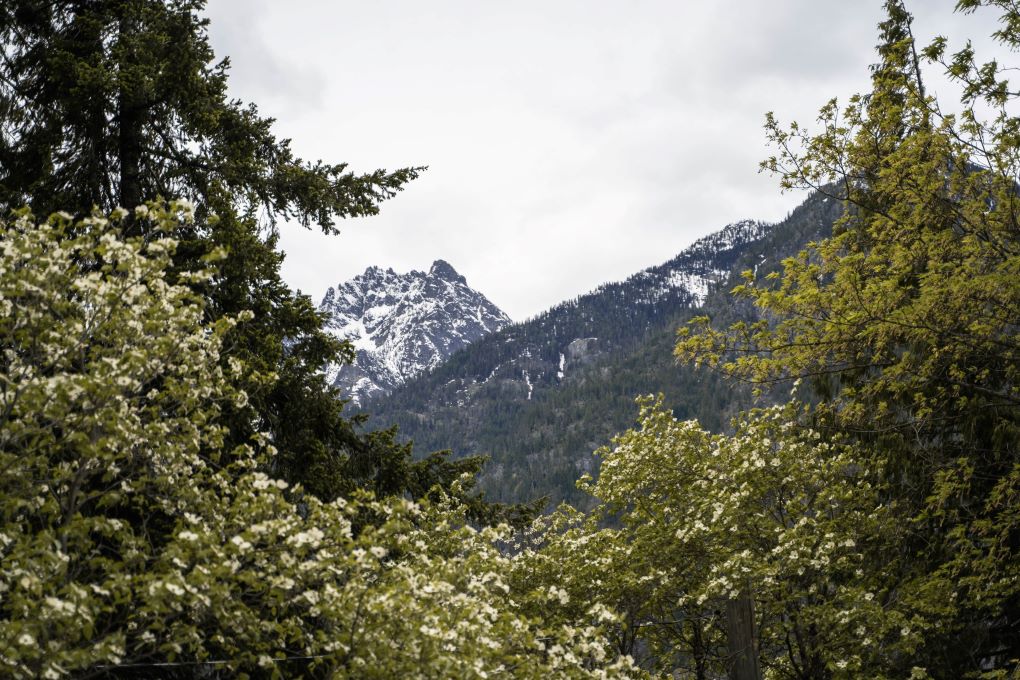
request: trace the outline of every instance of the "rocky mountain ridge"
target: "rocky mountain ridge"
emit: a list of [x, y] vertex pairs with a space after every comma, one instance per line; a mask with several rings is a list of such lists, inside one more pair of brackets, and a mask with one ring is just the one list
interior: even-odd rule
[[510, 323], [509, 317], [483, 295], [468, 286], [466, 279], [444, 260], [435, 260], [428, 272], [413, 270], [404, 274], [372, 266], [360, 275], [328, 289], [318, 308], [330, 316], [325, 328], [337, 337], [353, 343], [356, 355], [353, 365], [331, 365], [326, 368], [328, 380], [356, 404], [384, 395], [407, 380], [436, 367], [454, 353], [490, 333], [501, 329]]
[[[491, 381], [507, 380], [523, 383], [534, 395], [534, 390], [557, 385], [563, 382], [573, 367], [589, 363], [597, 356], [618, 350], [638, 341], [645, 329], [661, 324], [662, 320], [684, 310], [695, 309], [704, 303], [709, 293], [730, 277], [734, 261], [749, 245], [763, 238], [771, 226], [758, 221], [743, 220], [698, 240], [671, 260], [641, 271], [620, 282], [603, 284], [591, 292], [560, 304], [525, 322], [510, 325], [484, 340], [469, 356], [485, 356], [483, 369], [475, 370], [467, 356], [453, 356], [451, 365], [441, 365], [417, 382], [440, 382], [443, 388], [435, 395], [442, 404], [456, 405]], [[458, 366], [465, 359], [470, 364], [466, 371]]]

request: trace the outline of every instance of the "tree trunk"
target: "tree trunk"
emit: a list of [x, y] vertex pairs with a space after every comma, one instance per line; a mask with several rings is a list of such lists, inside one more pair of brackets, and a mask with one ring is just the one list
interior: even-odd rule
[[727, 618], [729, 662], [728, 676], [730, 680], [762, 680], [752, 598], [749, 586], [738, 597], [727, 602]]
[[120, 40], [123, 53], [119, 76], [118, 107], [117, 121], [118, 127], [118, 157], [120, 170], [118, 202], [120, 206], [126, 208], [129, 212], [142, 203], [141, 172], [143, 103], [136, 84], [130, 82], [125, 71], [133, 60], [132, 42], [136, 39], [134, 19], [131, 15], [132, 9], [129, 5], [125, 5], [119, 24]]
[[692, 640], [692, 653], [695, 665], [695, 680], [707, 680], [708, 676], [707, 671], [707, 648], [705, 637], [701, 623], [696, 618], [692, 622], [693, 633]]

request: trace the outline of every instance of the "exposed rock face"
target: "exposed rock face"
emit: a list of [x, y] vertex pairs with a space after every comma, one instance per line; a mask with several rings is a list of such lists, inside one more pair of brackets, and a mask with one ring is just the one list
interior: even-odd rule
[[509, 317], [480, 293], [470, 288], [465, 279], [447, 262], [437, 259], [427, 273], [415, 270], [401, 275], [388, 268], [370, 267], [362, 274], [327, 291], [319, 308], [331, 315], [326, 328], [338, 337], [351, 341], [356, 351], [355, 363], [349, 366], [328, 365], [327, 374], [330, 381], [358, 404], [368, 397], [385, 394], [404, 381], [438, 365], [459, 349], [511, 323]]
[[565, 364], [586, 363], [595, 357], [599, 351], [599, 342], [597, 338], [579, 338], [570, 342], [564, 350], [565, 360]]

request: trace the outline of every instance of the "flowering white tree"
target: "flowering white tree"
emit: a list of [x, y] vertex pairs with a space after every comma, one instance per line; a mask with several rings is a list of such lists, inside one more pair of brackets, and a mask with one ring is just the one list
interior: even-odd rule
[[581, 483], [602, 502], [596, 515], [585, 518], [565, 508], [540, 523], [537, 547], [525, 551], [518, 570], [532, 583], [558, 583], [566, 592], [562, 600], [606, 603], [621, 614], [611, 633], [618, 645], [660, 672], [681, 670], [696, 678], [722, 677], [735, 658], [728, 646], [727, 608], [743, 598], [753, 601], [759, 653], [766, 678], [924, 677], [909, 661], [932, 621], [914, 616], [918, 604], [904, 599], [920, 595], [899, 590], [876, 566], [897, 550], [906, 528], [894, 523], [895, 512], [880, 501], [885, 470], [873, 467], [855, 446], [827, 440], [803, 424], [803, 406], [796, 403], [742, 414], [732, 435], [712, 435], [693, 421], [678, 421], [658, 401], [643, 399], [638, 427], [615, 438], [613, 446], [598, 452], [603, 458], [598, 480]]
[[[264, 473], [264, 458], [273, 451], [267, 436], [227, 451], [218, 415], [224, 403], [243, 404], [247, 396], [234, 384], [273, 380], [273, 375], [253, 376], [239, 361], [221, 369], [218, 353], [242, 317], [204, 325], [202, 301], [189, 286], [215, 275], [214, 271], [171, 275], [169, 258], [176, 244], [170, 238], [122, 239], [117, 232], [125, 211], [74, 223], [64, 214], [39, 223], [27, 212], [0, 226], [0, 617], [0, 676], [20, 678], [79, 676], [121, 667], [148, 677], [200, 670], [230, 677], [242, 673], [277, 677], [305, 673], [350, 677], [636, 677], [629, 659], [613, 653], [597, 622], [580, 626], [531, 614], [559, 600], [555, 592], [516, 599], [509, 585], [514, 561], [498, 549], [510, 535], [506, 526], [474, 531], [465, 520], [465, 508], [448, 498], [422, 506], [398, 499], [382, 502], [365, 495], [325, 503]], [[151, 221], [152, 233], [170, 233], [178, 220], [191, 218], [189, 203], [142, 207], [135, 216]]]

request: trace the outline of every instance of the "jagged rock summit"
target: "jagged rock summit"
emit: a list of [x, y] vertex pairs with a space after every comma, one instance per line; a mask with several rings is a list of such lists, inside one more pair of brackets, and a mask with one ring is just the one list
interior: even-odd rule
[[384, 395], [408, 379], [437, 366], [458, 350], [488, 334], [501, 329], [510, 323], [509, 317], [483, 295], [468, 286], [466, 279], [444, 260], [436, 260], [427, 273], [416, 270], [404, 274], [371, 266], [363, 273], [327, 291], [318, 309], [331, 315], [325, 327], [336, 336], [351, 341], [356, 351], [354, 365], [332, 365], [326, 368], [328, 379], [355, 402], [361, 404], [366, 398]]

